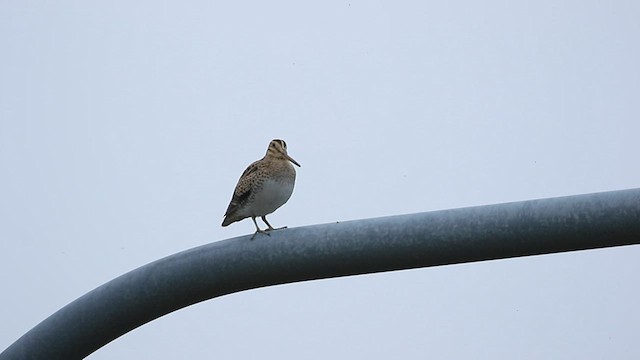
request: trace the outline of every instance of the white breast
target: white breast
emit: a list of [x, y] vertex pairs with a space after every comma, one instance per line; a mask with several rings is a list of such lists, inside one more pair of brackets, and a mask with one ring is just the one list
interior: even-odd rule
[[286, 203], [291, 196], [294, 188], [294, 181], [278, 181], [271, 179], [267, 179], [262, 185], [261, 189], [256, 189], [251, 205], [247, 209], [251, 216], [263, 216], [273, 212], [285, 203]]

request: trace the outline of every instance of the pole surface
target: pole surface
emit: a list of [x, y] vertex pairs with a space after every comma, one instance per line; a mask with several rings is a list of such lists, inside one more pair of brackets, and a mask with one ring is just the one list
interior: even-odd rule
[[212, 243], [181, 252], [156, 261], [125, 274], [93, 290], [64, 307], [33, 328], [0, 354], [0, 360], [31, 359], [81, 359], [118, 337], [150, 321], [181, 308], [216, 297], [249, 289], [300, 281], [423, 267], [634, 244], [640, 244], [640, 189], [618, 191], [448, 210], [301, 227], [271, 232], [271, 236], [257, 236], [252, 242], [249, 235]]

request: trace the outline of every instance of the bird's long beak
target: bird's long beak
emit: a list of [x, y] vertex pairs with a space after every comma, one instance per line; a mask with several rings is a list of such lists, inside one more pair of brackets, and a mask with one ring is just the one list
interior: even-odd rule
[[299, 167], [301, 167], [301, 166], [297, 161], [292, 158], [287, 154], [286, 156], [289, 161], [291, 161], [291, 162]]

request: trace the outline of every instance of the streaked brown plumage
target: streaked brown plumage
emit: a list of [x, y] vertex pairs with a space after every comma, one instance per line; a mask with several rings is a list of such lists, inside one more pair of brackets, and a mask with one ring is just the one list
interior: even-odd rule
[[[266, 215], [270, 214], [287, 202], [293, 191], [296, 175], [295, 170], [291, 163], [301, 167], [295, 160], [288, 155], [285, 141], [277, 139], [271, 141], [264, 157], [248, 166], [241, 176], [234, 191], [233, 196], [225, 214], [222, 226], [226, 226], [249, 217], [253, 220], [256, 230], [251, 239], [258, 233], [265, 233], [274, 229], [266, 219]], [[260, 229], [256, 221], [256, 217], [260, 217], [268, 227], [265, 231]]]

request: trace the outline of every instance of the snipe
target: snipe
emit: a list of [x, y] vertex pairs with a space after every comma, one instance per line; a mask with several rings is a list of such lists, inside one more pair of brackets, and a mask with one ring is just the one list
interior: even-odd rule
[[[260, 232], [269, 235], [268, 231], [285, 228], [273, 228], [265, 217], [270, 214], [287, 202], [292, 194], [294, 187], [296, 173], [292, 163], [300, 167], [298, 163], [288, 155], [286, 141], [276, 139], [271, 141], [264, 157], [248, 166], [241, 176], [234, 191], [233, 196], [224, 216], [222, 227], [249, 217], [253, 220], [256, 230], [251, 240]], [[264, 230], [260, 230], [255, 217], [260, 217], [268, 227]]]

